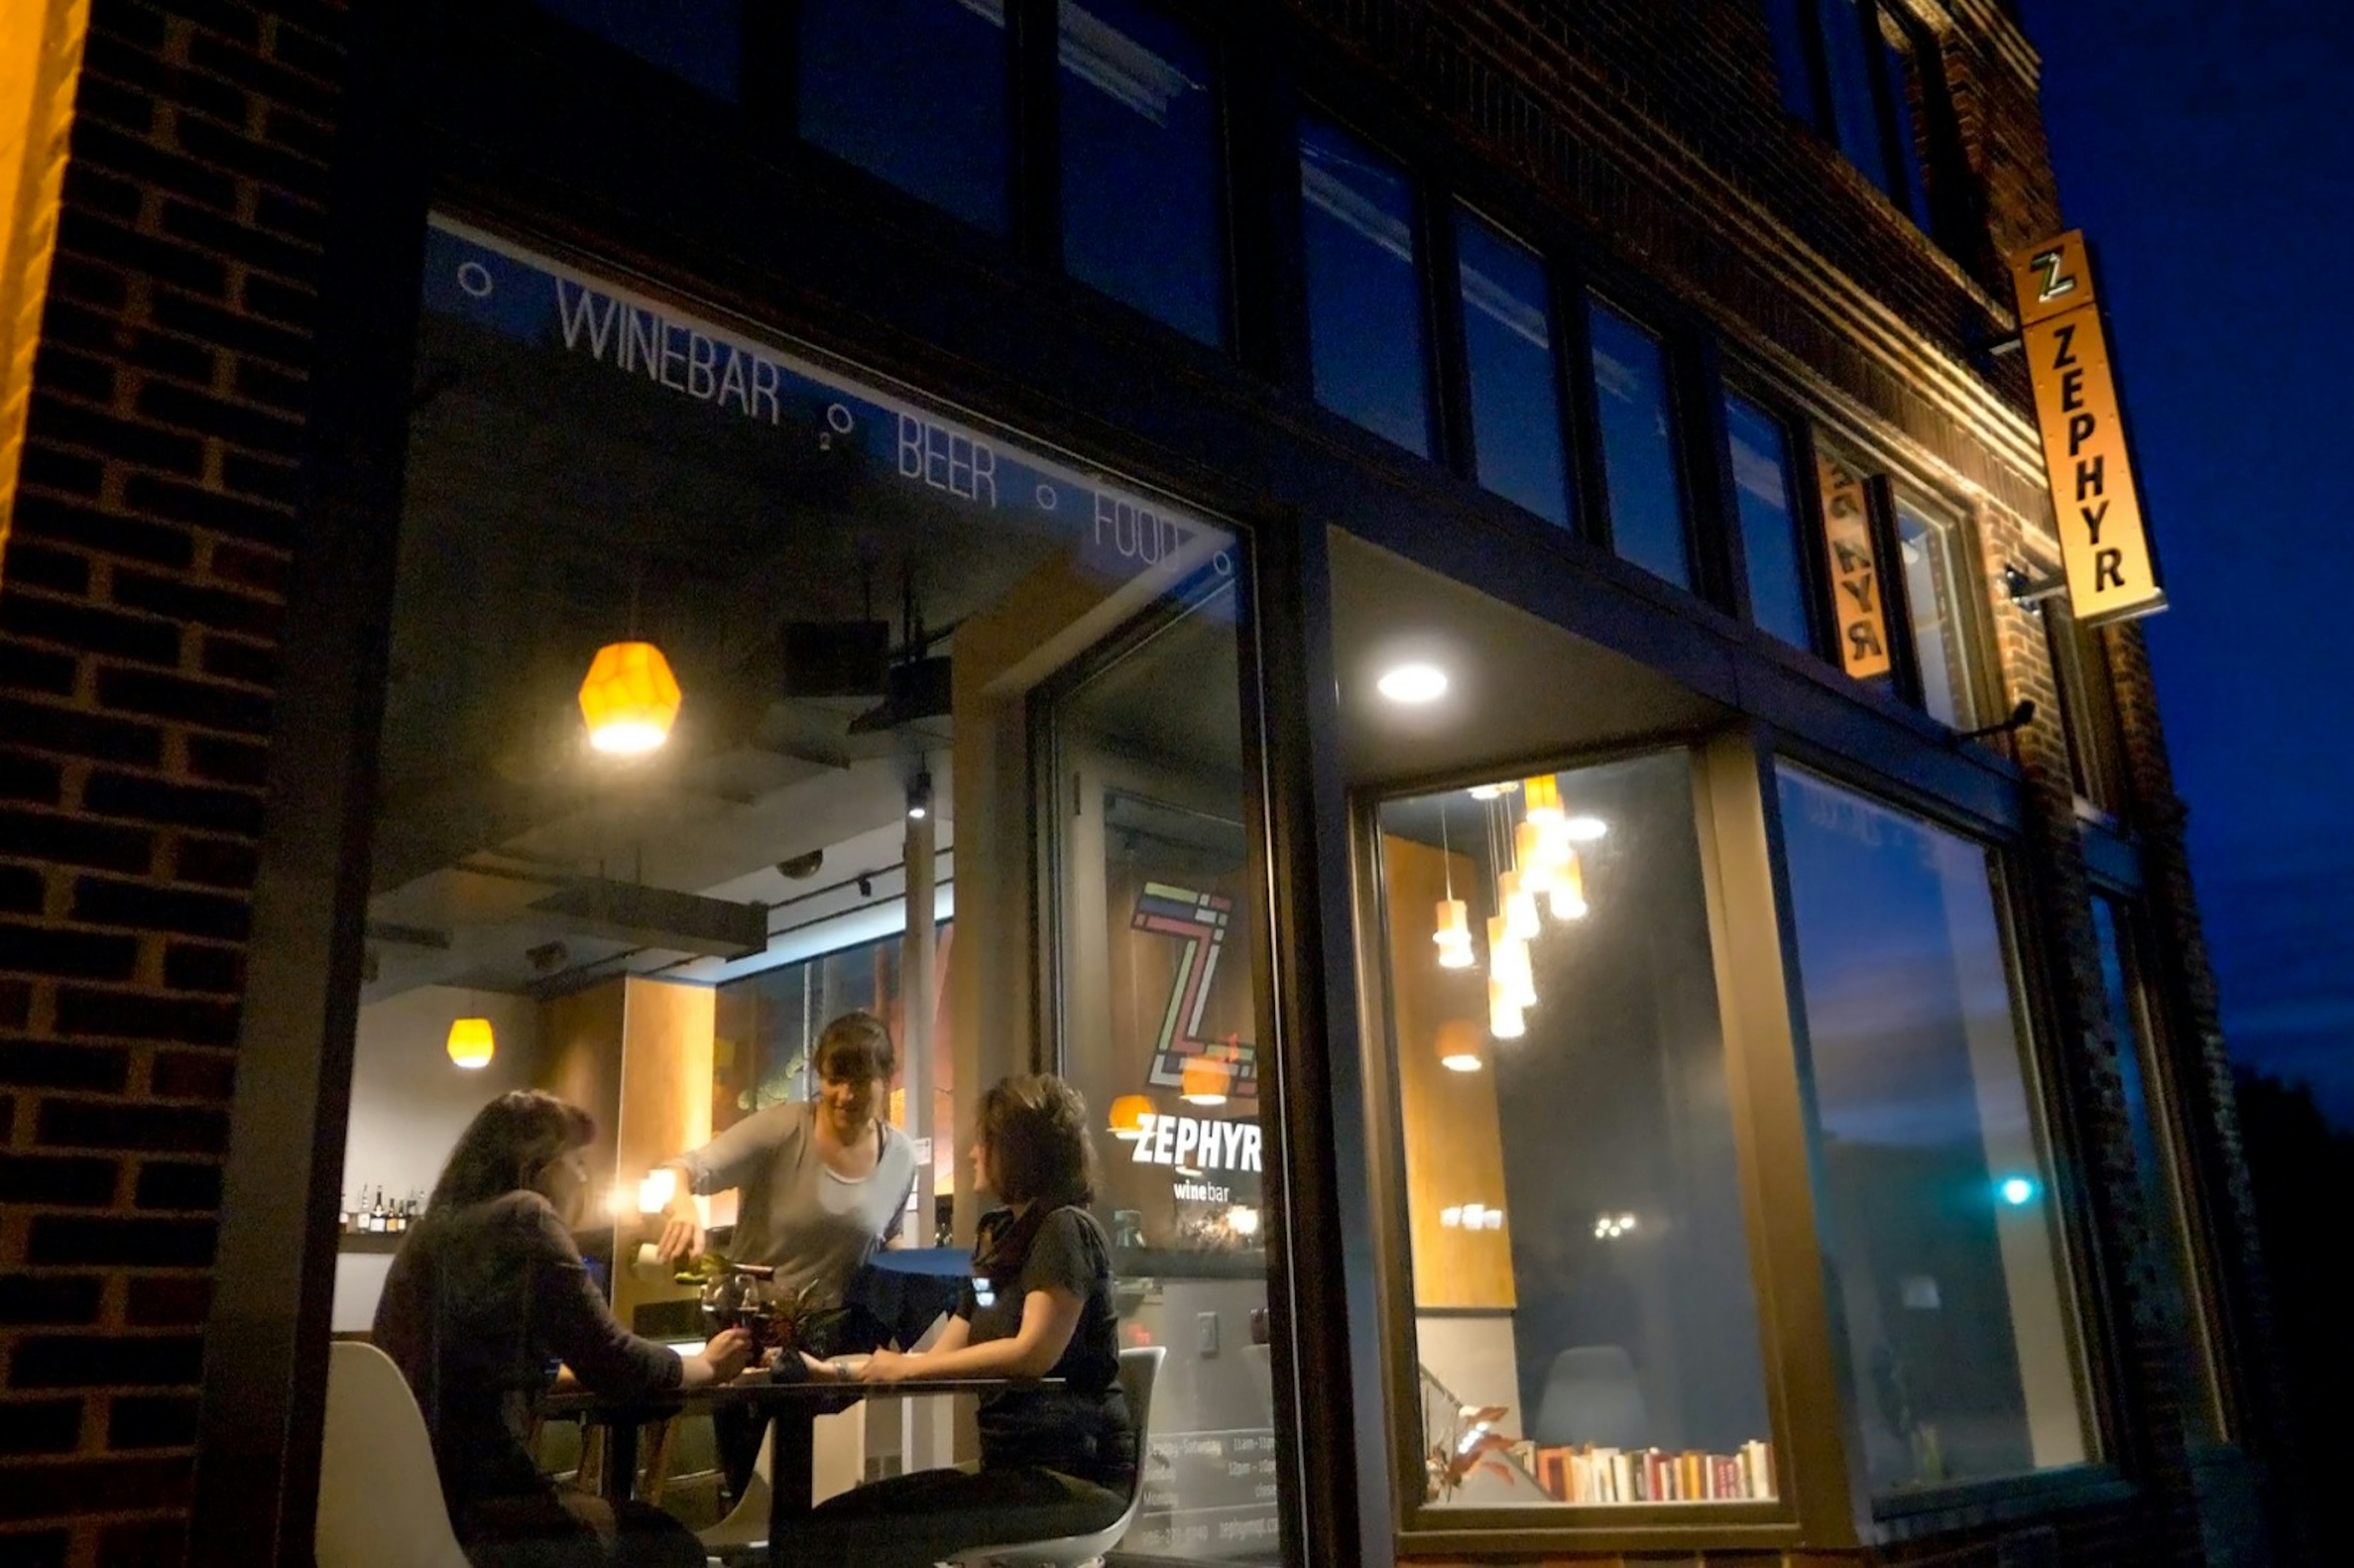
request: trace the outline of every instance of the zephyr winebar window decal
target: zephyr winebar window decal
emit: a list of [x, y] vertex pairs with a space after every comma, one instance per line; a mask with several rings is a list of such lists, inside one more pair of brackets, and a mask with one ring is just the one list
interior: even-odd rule
[[2086, 247], [2081, 231], [2071, 232], [2013, 255], [2011, 269], [2047, 464], [2073, 615], [2083, 625], [2155, 613], [2167, 604], [2136, 483]]

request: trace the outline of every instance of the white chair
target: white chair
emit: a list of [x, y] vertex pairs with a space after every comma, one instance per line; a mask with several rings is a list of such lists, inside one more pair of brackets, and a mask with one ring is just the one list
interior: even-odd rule
[[331, 1343], [314, 1546], [318, 1568], [469, 1568], [451, 1525], [425, 1425], [416, 1400], [394, 1361], [371, 1344], [341, 1340]]
[[[765, 1429], [746, 1489], [726, 1518], [696, 1533], [711, 1561], [720, 1562], [753, 1556], [766, 1550], [769, 1531], [774, 1425]], [[857, 1404], [843, 1411], [818, 1415], [813, 1435], [812, 1505], [850, 1489], [860, 1482], [864, 1454], [866, 1405]]]
[[1551, 1362], [1531, 1435], [1539, 1445], [1556, 1446], [1592, 1443], [1638, 1451], [1652, 1436], [1641, 1386], [1631, 1355], [1618, 1345], [1592, 1345], [1565, 1348]]
[[1096, 1562], [1119, 1543], [1133, 1524], [1143, 1500], [1150, 1412], [1154, 1384], [1167, 1352], [1164, 1346], [1123, 1349], [1119, 1353], [1119, 1379], [1131, 1415], [1137, 1438], [1138, 1460], [1126, 1505], [1118, 1520], [1104, 1529], [1086, 1535], [1020, 1543], [972, 1547], [951, 1554], [945, 1562], [956, 1568], [1078, 1568]]

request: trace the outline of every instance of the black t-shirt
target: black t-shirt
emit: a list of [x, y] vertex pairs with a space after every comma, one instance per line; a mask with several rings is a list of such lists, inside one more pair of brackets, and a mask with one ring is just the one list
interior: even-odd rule
[[[1121, 1492], [1131, 1482], [1138, 1449], [1132, 1420], [1119, 1383], [1118, 1319], [1108, 1240], [1099, 1223], [1085, 1209], [1066, 1205], [1044, 1216], [1009, 1283], [992, 1290], [985, 1278], [968, 1282], [958, 1314], [970, 1321], [971, 1344], [1012, 1338], [1019, 1332], [1023, 1301], [1033, 1292], [1059, 1287], [1080, 1298], [1081, 1313], [1069, 1343], [1046, 1375], [1062, 1380], [1061, 1387], [1010, 1391], [986, 1399], [977, 1414], [983, 1468], [1046, 1467]], [[1010, 1211], [999, 1211], [981, 1221], [980, 1256], [1016, 1222]]]

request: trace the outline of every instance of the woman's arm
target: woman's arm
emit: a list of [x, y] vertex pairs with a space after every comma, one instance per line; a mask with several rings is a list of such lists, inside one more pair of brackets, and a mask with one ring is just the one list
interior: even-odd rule
[[1054, 1286], [1030, 1291], [1024, 1296], [1019, 1329], [1013, 1337], [970, 1344], [970, 1323], [962, 1318], [953, 1319], [934, 1350], [920, 1353], [876, 1352], [858, 1373], [861, 1381], [888, 1383], [978, 1377], [1037, 1378], [1045, 1376], [1062, 1357], [1075, 1333], [1084, 1308], [1082, 1298], [1064, 1287]]

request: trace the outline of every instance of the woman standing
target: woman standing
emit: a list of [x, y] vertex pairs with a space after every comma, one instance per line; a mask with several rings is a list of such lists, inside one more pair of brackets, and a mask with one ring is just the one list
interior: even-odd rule
[[699, 1568], [705, 1560], [695, 1536], [658, 1510], [559, 1491], [540, 1474], [527, 1446], [534, 1404], [557, 1379], [556, 1365], [589, 1391], [628, 1398], [731, 1380], [745, 1368], [750, 1343], [739, 1330], [716, 1335], [699, 1356], [687, 1357], [629, 1333], [613, 1318], [570, 1237], [588, 1180], [581, 1151], [595, 1134], [586, 1112], [544, 1092], [523, 1089], [495, 1098], [470, 1122], [435, 1185], [424, 1218], [408, 1234], [389, 1269], [374, 1323], [373, 1341], [397, 1363], [422, 1410], [454, 1531], [475, 1568]]
[[[883, 1480], [829, 1499], [779, 1548], [801, 1552], [800, 1560], [874, 1568], [922, 1568], [952, 1551], [981, 1545], [1082, 1534], [1109, 1527], [1124, 1513], [1138, 1462], [1138, 1434], [1119, 1383], [1116, 1304], [1108, 1237], [1087, 1206], [1093, 1198], [1092, 1154], [1085, 1100], [1057, 1077], [1032, 1075], [1004, 1079], [983, 1096], [972, 1151], [975, 1179], [1008, 1203], [982, 1221], [972, 1284], [933, 1350], [921, 1353], [875, 1352], [854, 1375], [872, 1383], [981, 1377], [1059, 1380], [1058, 1386], [1003, 1391], [984, 1400], [978, 1414], [982, 1462], [977, 1474], [941, 1468]], [[840, 1376], [831, 1363], [811, 1361], [812, 1376]]]
[[[854, 1011], [835, 1018], [822, 1033], [812, 1056], [821, 1088], [815, 1102], [788, 1102], [756, 1111], [701, 1147], [665, 1163], [682, 1174], [656, 1253], [663, 1264], [701, 1254], [707, 1243], [692, 1198], [731, 1189], [739, 1192], [738, 1217], [727, 1252], [733, 1262], [772, 1266], [778, 1293], [814, 1309], [839, 1305], [852, 1278], [879, 1245], [896, 1245], [917, 1171], [914, 1144], [884, 1116], [896, 1056], [886, 1025], [872, 1012]], [[726, 1409], [714, 1412], [715, 1431], [732, 1496], [740, 1496], [755, 1460], [766, 1420], [758, 1411]]]

